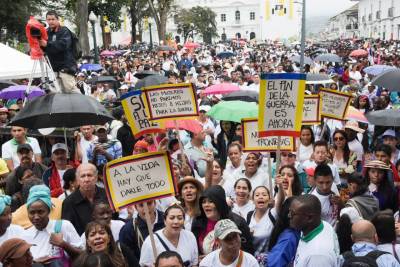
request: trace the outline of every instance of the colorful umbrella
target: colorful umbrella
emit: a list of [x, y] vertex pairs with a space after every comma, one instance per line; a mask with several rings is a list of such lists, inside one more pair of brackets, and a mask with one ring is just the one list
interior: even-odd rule
[[84, 68], [87, 71], [94, 71], [96, 72], [101, 70], [104, 68], [99, 64], [82, 64], [79, 69], [81, 72]]
[[366, 50], [362, 49], [358, 49], [353, 51], [352, 51], [349, 56], [352, 57], [366, 57], [368, 56], [368, 52]]
[[[176, 120], [176, 121], [178, 128], [178, 129], [183, 130], [189, 131], [195, 134], [196, 134], [202, 131], [203, 129], [203, 128], [199, 121], [195, 120]], [[165, 125], [165, 128], [168, 129], [174, 129], [176, 128], [175, 123], [174, 121], [167, 121]]]
[[[25, 93], [28, 86], [26, 85], [13, 85], [15, 86], [11, 86], [4, 89], [0, 92], [0, 99], [22, 99], [25, 97]], [[28, 99], [32, 99], [32, 98], [41, 96], [46, 95], [44, 91], [38, 87], [32, 87], [31, 86], [29, 95], [27, 97]]]
[[240, 90], [240, 87], [237, 86], [231, 83], [219, 83], [221, 84], [216, 84], [209, 87], [204, 90], [204, 93], [207, 95], [224, 94], [228, 94]]
[[379, 75], [389, 70], [393, 70], [396, 69], [395, 67], [386, 65], [374, 65], [367, 67], [363, 69], [364, 72], [370, 75], [375, 76]]
[[368, 123], [368, 119], [365, 116], [363, 112], [357, 109], [352, 106], [349, 106], [349, 107], [346, 114], [345, 119], [348, 120], [353, 120], [364, 123]]
[[114, 56], [115, 54], [113, 51], [105, 50], [101, 52], [100, 55], [106, 57], [110, 56]]
[[207, 114], [217, 120], [231, 121], [240, 123], [243, 118], [258, 117], [258, 105], [254, 103], [250, 102], [236, 101], [222, 101], [217, 104], [213, 106]]

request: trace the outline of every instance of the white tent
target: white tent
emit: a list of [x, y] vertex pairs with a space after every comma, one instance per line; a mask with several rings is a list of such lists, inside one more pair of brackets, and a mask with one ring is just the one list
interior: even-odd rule
[[[33, 68], [34, 61], [30, 57], [30, 56], [10, 47], [0, 43], [0, 80], [13, 79], [18, 79], [29, 78]], [[37, 78], [41, 76], [40, 67], [38, 63], [33, 77]]]

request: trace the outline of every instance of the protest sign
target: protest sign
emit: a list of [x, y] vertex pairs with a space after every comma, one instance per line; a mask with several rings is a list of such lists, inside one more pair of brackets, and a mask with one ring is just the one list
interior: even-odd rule
[[198, 117], [198, 110], [196, 96], [194, 88], [192, 84], [169, 84], [167, 85], [163, 85], [147, 87], [143, 88], [147, 105], [146, 106], [150, 120], [178, 119]]
[[[278, 137], [276, 136], [263, 137], [259, 137], [258, 132], [258, 124], [256, 118], [251, 118], [242, 120], [243, 146], [243, 151], [276, 151], [278, 148]], [[294, 138], [290, 136], [286, 136], [281, 138], [280, 149], [286, 151], [295, 151], [295, 145]]]
[[109, 201], [111, 206], [114, 210], [118, 210], [123, 207], [146, 200], [167, 197], [175, 194], [174, 185], [169, 159], [166, 152], [155, 152], [151, 153], [145, 153], [118, 159], [107, 163], [105, 170], [106, 174], [104, 183]]
[[320, 95], [321, 109], [321, 116], [323, 117], [340, 120], [344, 120], [349, 105], [352, 97], [352, 95], [350, 94], [340, 92], [326, 89], [321, 89], [319, 95]]
[[150, 121], [148, 120], [148, 116], [146, 112], [145, 103], [142, 92], [139, 90], [137, 91], [133, 91], [128, 93], [121, 96], [121, 103], [126, 117], [133, 134], [137, 138], [145, 134], [152, 133], [161, 132], [163, 131], [163, 127], [162, 123], [158, 122]]
[[305, 86], [306, 75], [298, 73], [286, 73], [272, 74], [268, 73], [261, 76], [259, 104], [259, 119], [258, 124], [259, 134], [261, 137], [272, 136], [299, 136], [302, 122], [303, 110], [303, 105]]
[[303, 125], [307, 125], [320, 124], [321, 119], [320, 106], [320, 99], [319, 95], [305, 95], [303, 106], [303, 116], [302, 123]]

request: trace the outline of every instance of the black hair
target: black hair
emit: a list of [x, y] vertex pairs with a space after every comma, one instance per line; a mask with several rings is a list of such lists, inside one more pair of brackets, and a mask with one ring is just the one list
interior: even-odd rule
[[249, 192], [250, 193], [252, 189], [251, 183], [250, 183], [249, 179], [245, 178], [239, 178], [239, 179], [235, 181], [234, 186], [235, 189], [237, 185], [240, 181], [244, 181], [246, 184], [248, 188]]
[[320, 216], [321, 214], [321, 203], [318, 198], [314, 195], [310, 194], [306, 194], [304, 195], [297, 196], [296, 195], [295, 200], [301, 203], [303, 209], [307, 211], [308, 213], [318, 215]]
[[351, 251], [352, 246], [354, 242], [353, 241], [351, 237], [351, 231], [352, 225], [351, 220], [348, 214], [343, 214], [339, 219], [337, 224], [336, 231], [338, 239], [340, 251], [340, 255], [341, 254], [347, 251]]
[[303, 193], [303, 189], [298, 172], [294, 166], [290, 165], [283, 165], [279, 170], [279, 174], [285, 168], [291, 169], [293, 173], [294, 177], [293, 178], [292, 189], [291, 187], [293, 196], [297, 196], [302, 194]]
[[66, 190], [69, 190], [70, 188], [70, 183], [75, 181], [76, 179], [76, 169], [74, 168], [70, 168], [72, 169], [67, 169], [64, 174], [62, 178], [64, 182], [63, 188]]
[[178, 209], [181, 210], [181, 211], [184, 217], [185, 213], [184, 208], [178, 204], [174, 203], [176, 204], [173, 204], [166, 209], [163, 216], [163, 217], [165, 221], [168, 215], [170, 210], [174, 209]]
[[383, 152], [389, 156], [390, 157], [392, 153], [392, 149], [389, 145], [385, 144], [381, 144], [383, 143], [379, 144], [375, 147], [375, 152], [379, 151]]
[[[341, 134], [344, 138], [346, 142], [344, 148], [344, 150], [343, 159], [346, 164], [349, 162], [350, 154], [351, 152], [348, 143], [348, 137], [345, 131], [343, 130], [338, 129], [333, 133], [332, 137], [334, 138], [336, 134]], [[334, 141], [333, 144], [334, 149], [338, 149]]]
[[328, 143], [324, 140], [318, 140], [320, 141], [316, 141], [314, 144], [313, 148], [315, 151], [315, 148], [319, 146], [323, 146], [325, 147], [327, 151], [329, 151], [328, 147]]
[[318, 176], [330, 176], [334, 181], [334, 179], [331, 168], [326, 164], [320, 164], [315, 168], [314, 179], [316, 180]]
[[266, 190], [268, 194], [269, 198], [271, 198], [271, 194], [269, 189], [265, 186], [263, 185], [259, 185], [261, 186], [257, 186], [256, 189], [255, 187], [252, 193], [252, 199], [254, 199], [255, 194], [256, 190], [259, 190], [257, 189], [262, 188]]
[[371, 219], [371, 223], [375, 226], [379, 241], [380, 244], [392, 243], [392, 242], [396, 241], [395, 221], [392, 213], [391, 210], [383, 210], [385, 211], [380, 211], [376, 213], [374, 217]]
[[309, 130], [311, 134], [311, 144], [314, 144], [315, 140], [315, 136], [313, 131], [311, 127], [307, 125], [303, 125], [301, 128], [301, 131], [305, 130]]
[[21, 181], [22, 177], [23, 178], [25, 171], [30, 170], [30, 168], [29, 167], [19, 166], [15, 169], [15, 176], [17, 180], [17, 181]]
[[81, 266], [84, 267], [112, 267], [114, 266], [109, 255], [105, 252], [94, 252], [96, 253], [91, 253], [87, 254]]
[[358, 188], [359, 189], [350, 196], [352, 197], [359, 196], [364, 194], [364, 193], [368, 191], [369, 183], [370, 183], [368, 178], [367, 177], [363, 177], [361, 173], [353, 172], [348, 178], [347, 183], [353, 183], [357, 184]]
[[40, 185], [44, 184], [43, 180], [39, 179], [41, 178], [31, 178], [26, 181], [22, 187], [21, 193], [22, 195], [23, 202], [26, 203], [28, 198], [30, 189], [34, 186], [36, 185]]
[[268, 251], [270, 251], [274, 247], [277, 242], [280, 235], [285, 229], [289, 228], [290, 222], [288, 214], [289, 214], [289, 209], [292, 202], [295, 198], [296, 197], [290, 197], [286, 199], [282, 205], [280, 212], [278, 213], [278, 217], [272, 230], [268, 247]]
[[168, 250], [161, 253], [157, 256], [155, 263], [155, 267], [158, 267], [161, 259], [166, 259], [174, 257], [176, 257], [181, 265], [181, 266], [185, 266], [184, 265], [182, 258], [179, 253], [175, 252], [177, 251], [172, 251]]
[[57, 20], [58, 19], [59, 19], [58, 13], [54, 10], [51, 10], [46, 13], [46, 17], [49, 16], [55, 16]]

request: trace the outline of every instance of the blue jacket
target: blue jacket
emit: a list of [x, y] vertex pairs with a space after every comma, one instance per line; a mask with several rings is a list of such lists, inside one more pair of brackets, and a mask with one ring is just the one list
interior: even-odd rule
[[273, 248], [272, 248], [268, 254], [267, 261], [265, 267], [285, 267], [293, 261], [296, 254], [298, 244], [300, 237], [300, 232], [290, 228], [286, 228], [280, 235], [277, 242]]

